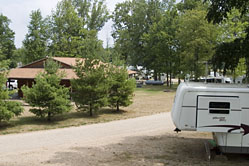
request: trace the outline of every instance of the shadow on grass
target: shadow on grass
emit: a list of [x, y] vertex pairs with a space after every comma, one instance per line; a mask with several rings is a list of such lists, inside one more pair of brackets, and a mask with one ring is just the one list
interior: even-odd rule
[[99, 115], [104, 114], [123, 114], [128, 112], [126, 111], [121, 109], [118, 111], [115, 109], [109, 108], [105, 108], [101, 110], [98, 112]]
[[75, 112], [71, 112], [64, 114], [55, 116], [54, 119], [56, 121], [58, 121], [70, 119], [96, 119], [100, 117], [102, 115], [107, 114], [111, 115], [110, 114], [116, 115], [119, 114], [123, 114], [127, 112], [127, 111], [119, 109], [121, 110], [117, 111], [110, 108], [103, 108], [97, 111], [93, 111], [93, 116], [90, 116], [89, 111], [87, 110], [83, 110], [85, 111], [80, 110]]
[[[231, 154], [228, 160], [226, 156], [218, 156], [210, 162], [206, 160], [206, 155], [204, 143], [202, 143], [208, 139], [196, 138], [186, 138], [168, 134], [157, 136], [147, 136], [129, 137], [125, 138], [122, 142], [115, 144], [111, 144], [100, 148], [96, 147], [75, 147], [71, 149], [73, 151], [57, 152], [54, 157], [54, 158], [47, 162], [51, 164], [68, 165], [72, 165], [79, 166], [83, 165], [87, 166], [94, 165], [105, 165], [114, 166], [119, 165], [123, 166], [130, 165], [146, 166], [157, 165], [182, 165], [205, 166], [209, 165], [230, 166], [236, 165], [237, 166], [241, 166], [248, 165], [248, 155], [237, 155]], [[237, 156], [237, 159], [232, 157]]]
[[42, 125], [47, 125], [52, 126], [57, 125], [57, 123], [58, 121], [52, 119], [51, 121], [46, 120], [48, 119], [43, 118], [39, 118], [35, 116], [30, 116], [26, 117], [19, 117], [15, 119], [8, 122], [1, 123], [0, 126], [0, 130], [8, 130], [6, 129], [14, 127], [18, 126], [29, 125], [37, 126]]

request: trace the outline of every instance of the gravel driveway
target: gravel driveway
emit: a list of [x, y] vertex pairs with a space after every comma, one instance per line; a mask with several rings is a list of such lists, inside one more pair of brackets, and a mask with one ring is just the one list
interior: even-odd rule
[[203, 142], [211, 138], [211, 133], [186, 132], [182, 132], [177, 134], [173, 132], [174, 126], [171, 120], [170, 113], [163, 113], [155, 115], [111, 122], [84, 126], [58, 129], [52, 130], [33, 132], [21, 134], [0, 135], [0, 166], [26, 166], [30, 165], [35, 166], [163, 166], [167, 165], [180, 166], [208, 166], [212, 165], [225, 166], [240, 166], [249, 165], [248, 155], [241, 155], [219, 156], [210, 162], [206, 161], [205, 150]]
[[74, 161], [75, 164], [65, 162], [57, 163], [50, 162], [55, 158], [55, 156], [61, 152], [69, 152], [78, 147], [101, 147], [113, 144], [118, 144], [128, 137], [141, 136], [146, 136], [159, 135], [163, 133], [172, 133], [174, 128], [170, 117], [170, 113], [163, 113], [155, 115], [111, 122], [107, 123], [98, 124], [76, 127], [64, 128], [52, 130], [33, 132], [20, 134], [0, 135], [0, 166], [23, 165], [67, 165], [76, 165], [76, 163], [81, 163], [78, 165], [84, 165], [84, 161], [78, 162]]

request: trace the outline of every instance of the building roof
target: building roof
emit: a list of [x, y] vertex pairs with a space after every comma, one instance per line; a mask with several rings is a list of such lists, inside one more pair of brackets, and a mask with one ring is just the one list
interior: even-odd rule
[[[15, 79], [33, 79], [40, 73], [46, 71], [42, 68], [14, 68], [16, 69], [12, 69], [9, 71], [8, 78]], [[65, 76], [61, 79], [64, 80], [69, 80], [74, 78], [78, 78], [77, 77], [74, 71], [72, 70], [74, 69], [59, 69], [59, 72], [61, 72], [65, 73]]]
[[[15, 68], [10, 70], [8, 74], [7, 78], [12, 79], [34, 79], [40, 72], [44, 72], [44, 63], [42, 63], [48, 59], [48, 57], [41, 59], [28, 64], [23, 66], [19, 68]], [[62, 64], [60, 70], [59, 68], [59, 72], [65, 72], [66, 77], [62, 78], [64, 80], [68, 80], [72, 79], [77, 78], [76, 74], [73, 69], [73, 66], [75, 66], [77, 62], [77, 60], [81, 61], [85, 61], [84, 60], [83, 58], [79, 58], [61, 57], [50, 57], [54, 60]], [[129, 71], [129, 74], [134, 74], [137, 72], [132, 71]], [[100, 64], [104, 64], [106, 63], [100, 62]]]
[[[75, 66], [77, 62], [77, 58], [79, 60], [84, 60], [83, 58], [79, 58], [65, 57], [51, 57], [52, 59], [59, 62], [63, 64], [65, 64], [72, 67], [73, 66]], [[43, 58], [38, 60], [25, 65], [19, 68], [26, 68], [30, 67], [30, 66], [40, 62], [45, 61], [49, 58], [47, 57], [45, 58]]]
[[75, 66], [77, 61], [77, 59], [79, 60], [83, 60], [83, 58], [74, 58], [64, 57], [53, 57], [52, 59], [56, 60], [57, 61], [71, 66]]
[[[42, 59], [41, 59], [23, 66], [19, 68], [15, 68], [10, 70], [8, 74], [7, 78], [14, 79], [34, 79], [39, 73], [44, 72], [44, 68], [38, 67], [33, 67], [40, 63], [44, 61], [49, 58], [44, 58]], [[70, 66], [70, 68], [63, 68], [59, 69], [59, 72], [63, 72], [65, 73], [65, 77], [61, 78], [64, 80], [69, 80], [77, 77], [72, 67], [76, 65], [77, 61], [77, 59], [81, 60], [85, 60], [82, 58], [78, 58], [60, 57], [52, 57], [52, 59], [68, 66]]]
[[137, 74], [137, 71], [129, 70], [128, 69], [128, 73], [129, 75], [133, 74]]

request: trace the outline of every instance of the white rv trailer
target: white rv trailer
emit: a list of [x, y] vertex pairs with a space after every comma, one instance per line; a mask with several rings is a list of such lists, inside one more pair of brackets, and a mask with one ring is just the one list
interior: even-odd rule
[[171, 113], [172, 119], [176, 127], [176, 131], [184, 130], [193, 131], [208, 132], [212, 132], [217, 145], [221, 152], [226, 153], [249, 153], [249, 88], [246, 86], [237, 85], [233, 84], [210, 84], [186, 82], [187, 83], [181, 83], [177, 89], [173, 107]]

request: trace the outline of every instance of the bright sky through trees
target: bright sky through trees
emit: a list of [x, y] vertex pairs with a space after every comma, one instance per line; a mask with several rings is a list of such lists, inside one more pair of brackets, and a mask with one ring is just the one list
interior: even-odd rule
[[[29, 24], [31, 11], [34, 10], [40, 9], [43, 16], [44, 17], [48, 15], [50, 15], [52, 10], [55, 10], [56, 6], [56, 4], [61, 0], [14, 0], [8, 1], [4, 0], [0, 0], [0, 13], [1, 13], [6, 16], [11, 20], [10, 28], [15, 32], [15, 44], [18, 49], [22, 46], [22, 42], [24, 39], [25, 35], [28, 31], [27, 26]], [[102, 30], [99, 34], [99, 38], [104, 41], [104, 46], [106, 46], [106, 41], [108, 37], [109, 39], [109, 43], [111, 44], [114, 42], [111, 38], [111, 29], [112, 21], [108, 21]], [[106, 0], [106, 3], [109, 10], [111, 12], [114, 10], [116, 3], [122, 2], [125, 0]]]

